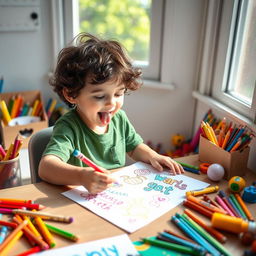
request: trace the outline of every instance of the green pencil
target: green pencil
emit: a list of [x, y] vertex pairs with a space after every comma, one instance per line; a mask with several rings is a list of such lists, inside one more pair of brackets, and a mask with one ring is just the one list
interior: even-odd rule
[[229, 198], [230, 196], [230, 198], [233, 202], [237, 208], [243, 219], [248, 220], [248, 219], [242, 208], [234, 195], [235, 194], [230, 194]]
[[190, 168], [197, 170], [199, 170], [199, 167], [195, 166], [185, 163], [184, 163], [174, 160], [182, 166]]
[[187, 253], [189, 255], [199, 255], [198, 252], [189, 247], [184, 246], [172, 243], [154, 239], [155, 238], [144, 238], [141, 240], [145, 243], [156, 246], [157, 247], [165, 248], [170, 250], [174, 250], [178, 252]]
[[58, 228], [53, 226], [46, 223], [45, 224], [46, 226], [49, 230], [51, 232], [59, 235], [73, 241], [78, 241], [79, 238], [75, 235], [73, 234]]
[[227, 256], [231, 256], [231, 254], [227, 251], [225, 247], [223, 246], [214, 238], [200, 226], [194, 221], [186, 214], [185, 213], [179, 216], [203, 237], [213, 246], [218, 250], [223, 253], [223, 254]]

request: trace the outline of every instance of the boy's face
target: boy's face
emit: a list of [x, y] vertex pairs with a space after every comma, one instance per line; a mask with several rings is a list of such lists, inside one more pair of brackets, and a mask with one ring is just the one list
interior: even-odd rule
[[106, 132], [111, 119], [118, 111], [123, 105], [125, 89], [124, 85], [112, 80], [113, 81], [108, 81], [102, 84], [96, 84], [98, 85], [87, 83], [86, 85], [80, 92], [78, 97], [74, 99], [74, 103], [76, 104], [78, 113], [82, 119], [87, 125], [91, 129], [98, 134], [102, 134]]

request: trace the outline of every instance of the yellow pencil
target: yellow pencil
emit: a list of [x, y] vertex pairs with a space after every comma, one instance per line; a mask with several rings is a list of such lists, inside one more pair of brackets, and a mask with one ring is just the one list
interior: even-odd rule
[[206, 123], [208, 127], [212, 137], [215, 144], [218, 145], [218, 142], [216, 136], [212, 127], [207, 123]]
[[31, 116], [34, 116], [38, 105], [39, 104], [39, 100], [37, 100], [39, 99], [35, 100], [32, 110]]
[[52, 235], [51, 234], [43, 221], [40, 217], [35, 217], [34, 219], [44, 239], [51, 248], [55, 246], [56, 244], [54, 240]]
[[57, 103], [57, 100], [55, 99], [53, 99], [51, 104], [47, 113], [48, 118], [50, 118], [51, 115]]
[[34, 234], [36, 236], [42, 239], [42, 237], [40, 233], [38, 231], [34, 225], [30, 220], [28, 216], [22, 215], [22, 217], [23, 219], [28, 221], [28, 227]]
[[10, 157], [13, 150], [14, 144], [12, 143], [9, 147], [4, 158], [3, 157], [3, 161], [5, 161], [9, 160]]
[[11, 117], [6, 105], [5, 101], [3, 100], [1, 100], [1, 108], [4, 120], [7, 125], [9, 125], [7, 124], [11, 121]]
[[20, 238], [23, 234], [23, 231], [18, 231], [13, 237], [11, 241], [1, 250], [1, 254], [0, 254], [1, 256], [5, 256], [9, 255], [9, 252], [10, 250]]

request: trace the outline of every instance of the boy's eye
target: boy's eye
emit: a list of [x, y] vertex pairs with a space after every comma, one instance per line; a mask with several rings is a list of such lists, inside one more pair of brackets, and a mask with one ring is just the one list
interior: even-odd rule
[[100, 100], [104, 99], [105, 96], [104, 95], [102, 96], [94, 96], [95, 99]]

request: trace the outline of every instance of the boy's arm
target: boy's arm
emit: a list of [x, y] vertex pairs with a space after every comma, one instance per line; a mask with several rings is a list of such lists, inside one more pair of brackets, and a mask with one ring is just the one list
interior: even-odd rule
[[184, 172], [184, 171], [181, 165], [180, 165], [171, 158], [167, 156], [164, 156], [159, 154], [153, 150], [148, 146], [146, 144], [142, 143], [137, 146], [133, 151], [127, 153], [133, 160], [137, 161], [141, 161], [150, 164], [156, 169], [159, 171], [163, 171], [163, 168], [167, 168], [171, 170], [174, 174], [179, 174]]
[[113, 180], [110, 176], [108, 171], [103, 169], [106, 173], [95, 172], [92, 168], [88, 167], [80, 167], [69, 164], [62, 161], [61, 159], [54, 155], [45, 155], [41, 160], [39, 166], [39, 175], [43, 180], [48, 182], [59, 185], [81, 185], [85, 187], [90, 193], [98, 193], [106, 189], [113, 181]]

